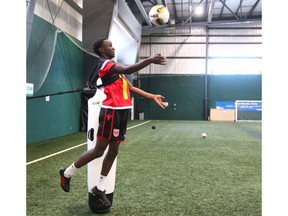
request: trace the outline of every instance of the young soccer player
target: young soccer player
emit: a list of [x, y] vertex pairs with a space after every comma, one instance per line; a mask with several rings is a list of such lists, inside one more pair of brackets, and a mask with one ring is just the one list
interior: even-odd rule
[[72, 176], [76, 173], [78, 169], [95, 159], [102, 156], [108, 145], [109, 145], [108, 151], [103, 161], [100, 178], [96, 186], [91, 189], [91, 193], [99, 199], [103, 205], [103, 209], [108, 208], [112, 205], [107, 198], [105, 192], [105, 185], [107, 176], [112, 166], [114, 161], [117, 156], [120, 143], [124, 141], [127, 127], [129, 109], [133, 108], [130, 98], [130, 92], [131, 92], [152, 100], [162, 108], [165, 109], [165, 106], [162, 101], [163, 97], [162, 95], [149, 93], [145, 91], [133, 86], [125, 76], [125, 74], [131, 74], [144, 68], [151, 64], [166, 65], [166, 58], [158, 54], [157, 54], [141, 61], [130, 66], [125, 66], [112, 61], [115, 55], [115, 51], [110, 40], [103, 38], [96, 40], [93, 46], [94, 51], [100, 58], [98, 62], [98, 76], [102, 79], [104, 86], [104, 93], [106, 94], [106, 98], [102, 103], [102, 104], [99, 116], [99, 124], [95, 148], [88, 150], [83, 153], [67, 168], [60, 168], [60, 185], [65, 192], [69, 192], [70, 188], [70, 181]]

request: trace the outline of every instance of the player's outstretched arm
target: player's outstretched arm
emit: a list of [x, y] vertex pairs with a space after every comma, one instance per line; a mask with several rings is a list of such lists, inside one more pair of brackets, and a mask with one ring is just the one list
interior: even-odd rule
[[134, 93], [149, 99], [155, 100], [153, 101], [162, 108], [165, 109], [166, 107], [162, 100], [163, 98], [164, 100], [164, 96], [157, 94], [155, 94], [149, 93], [139, 88], [132, 86], [131, 82], [130, 84], [129, 82], [129, 87], [130, 91]]
[[151, 64], [155, 64], [164, 65], [166, 64], [166, 58], [160, 54], [155, 54], [157, 55], [152, 56], [141, 61], [137, 63], [133, 64], [129, 66], [125, 66], [117, 62], [115, 66], [111, 68], [111, 72], [114, 74], [131, 74], [140, 70], [146, 67]]

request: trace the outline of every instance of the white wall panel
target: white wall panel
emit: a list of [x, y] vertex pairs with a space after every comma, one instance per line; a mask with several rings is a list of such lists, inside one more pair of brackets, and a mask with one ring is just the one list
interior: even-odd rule
[[209, 37], [209, 43], [217, 43], [215, 42], [224, 43], [261, 43], [262, 41], [262, 37], [252, 37], [254, 36], [248, 37], [234, 37], [236, 36], [230, 37], [221, 37], [217, 36], [219, 37]]
[[167, 64], [164, 66], [157, 65], [153, 64], [139, 71], [141, 75], [142, 74], [204, 74], [205, 72], [205, 59], [167, 59]]
[[125, 28], [123, 24], [116, 18], [113, 18], [109, 34], [109, 40], [111, 40], [116, 53], [115, 60], [125, 65], [128, 65], [136, 63], [135, 62], [139, 46], [138, 42], [135, 40]]
[[255, 44], [210, 44], [208, 50], [209, 48], [208, 52], [209, 56], [216, 57], [221, 57], [225, 56], [226, 57], [257, 57], [262, 56], [262, 52], [261, 45]]
[[200, 37], [198, 36], [188, 36], [190, 35], [184, 36], [179, 36], [175, 35], [173, 38], [173, 35], [169, 36], [168, 34], [167, 36], [157, 37], [142, 37], [142, 42], [151, 43], [167, 42], [172, 43], [184, 43], [201, 42], [205, 42], [206, 40], [205, 36]]
[[244, 58], [240, 59], [223, 58], [219, 59], [209, 59], [208, 62], [208, 73], [211, 74], [257, 74], [257, 73], [261, 74], [262, 68], [262, 64], [261, 59], [246, 59]]
[[146, 45], [147, 46], [144, 45], [141, 47], [140, 56], [149, 56], [158, 53], [160, 53], [168, 57], [170, 56], [179, 57], [177, 56], [187, 57], [198, 56], [205, 57], [205, 45], [201, 44], [179, 44], [175, 45], [171, 44], [157, 44], [152, 46]]

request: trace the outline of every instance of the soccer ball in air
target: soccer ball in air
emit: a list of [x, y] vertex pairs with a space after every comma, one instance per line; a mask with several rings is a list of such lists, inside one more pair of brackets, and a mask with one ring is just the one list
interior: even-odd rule
[[156, 5], [152, 7], [149, 12], [149, 18], [153, 25], [157, 26], [166, 24], [169, 20], [170, 16], [168, 9], [163, 5]]

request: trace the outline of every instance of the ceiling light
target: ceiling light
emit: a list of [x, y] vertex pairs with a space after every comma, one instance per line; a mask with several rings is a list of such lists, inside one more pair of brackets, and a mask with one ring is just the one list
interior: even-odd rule
[[199, 7], [196, 7], [195, 11], [194, 11], [196, 15], [200, 15], [203, 14], [203, 8], [198, 6]]

